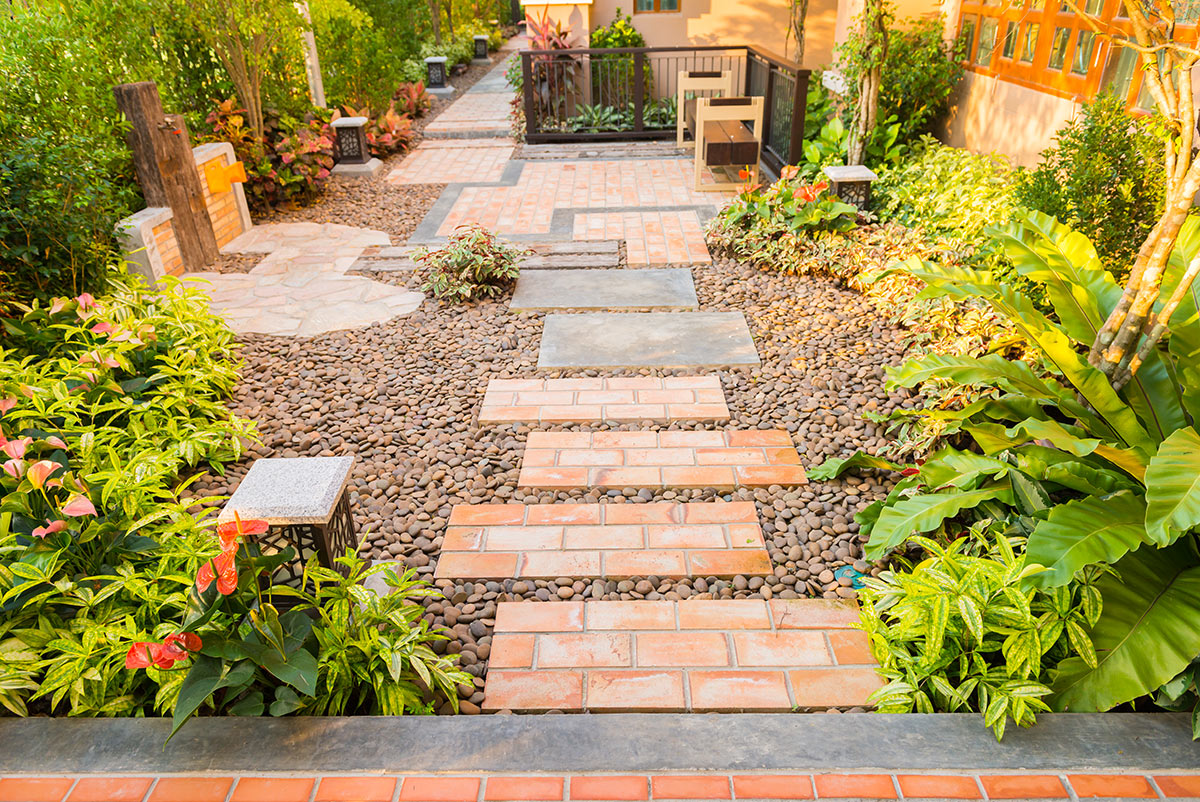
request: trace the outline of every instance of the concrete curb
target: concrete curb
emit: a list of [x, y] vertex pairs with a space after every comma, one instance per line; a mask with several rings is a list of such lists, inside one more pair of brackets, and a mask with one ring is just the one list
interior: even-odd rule
[[673, 715], [648, 714], [449, 717], [261, 718], [203, 718], [192, 721], [164, 748], [170, 722], [160, 719], [0, 719], [0, 774], [90, 774], [319, 773], [623, 772], [866, 771], [1101, 771], [1116, 773], [1200, 770], [1200, 747], [1191, 741], [1189, 720], [1185, 714], [1117, 714], [1044, 714], [1033, 729], [1012, 728], [999, 744], [976, 715], [788, 714]]

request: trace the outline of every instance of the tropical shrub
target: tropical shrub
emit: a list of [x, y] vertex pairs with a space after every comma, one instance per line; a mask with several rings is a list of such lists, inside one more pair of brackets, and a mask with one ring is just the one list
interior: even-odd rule
[[319, 118], [303, 121], [288, 117], [277, 118], [267, 115], [266, 135], [257, 138], [246, 125], [244, 113], [231, 98], [221, 103], [209, 114], [208, 121], [212, 127], [211, 140], [231, 142], [239, 160], [243, 162], [247, 175], [245, 186], [247, 200], [252, 209], [260, 212], [308, 204], [319, 196], [328, 180], [333, 166], [333, 136], [328, 124]]
[[[848, 143], [850, 134], [840, 117], [835, 116], [821, 127], [816, 137], [805, 141], [803, 148], [805, 162], [800, 166], [800, 175], [811, 180], [821, 177], [823, 167], [847, 164]], [[873, 167], [882, 168], [899, 163], [903, 156], [903, 149], [896, 143], [900, 126], [892, 116], [877, 125], [867, 143], [865, 163]]]
[[[871, 696], [882, 713], [979, 712], [1000, 740], [1010, 719], [1021, 727], [1034, 724], [1037, 712], [1050, 710], [1044, 699], [1052, 693], [1049, 683], [1059, 663], [1073, 654], [1094, 667], [1098, 659], [1085, 630], [1101, 615], [1102, 600], [1091, 577], [1049, 591], [1023, 586], [1023, 580], [1036, 570], [1018, 553], [1022, 538], [1006, 536], [994, 522], [982, 522], [946, 544], [922, 537], [912, 539], [928, 555], [909, 570], [890, 570], [865, 580], [860, 596], [862, 625], [887, 684]], [[971, 555], [972, 547], [984, 553]]]
[[794, 236], [823, 232], [841, 232], [854, 228], [857, 218], [857, 208], [839, 200], [828, 191], [829, 185], [826, 180], [811, 184], [801, 184], [796, 180], [797, 170], [785, 167], [783, 177], [762, 192], [759, 187], [747, 187], [718, 213], [719, 226], [728, 231], [735, 231], [740, 239], [753, 238], [770, 239], [783, 232]]
[[[221, 553], [200, 566], [178, 631], [159, 644], [142, 642], [129, 646], [126, 668], [173, 670], [174, 663], [192, 657], [186, 675], [176, 671], [177, 695], [173, 708], [172, 735], [202, 708], [231, 715], [280, 716], [300, 711], [318, 715], [394, 715], [429, 712], [437, 699], [446, 699], [457, 709], [457, 684], [471, 684], [470, 676], [453, 666], [453, 659], [436, 655], [429, 644], [449, 638], [444, 633], [431, 631], [415, 598], [438, 593], [416, 580], [412, 568], [399, 575], [388, 565], [369, 569], [352, 554], [338, 558], [346, 573], [320, 566], [315, 555], [305, 567], [300, 588], [270, 584], [273, 570], [296, 557], [292, 548], [265, 555], [249, 536], [267, 531], [268, 522], [236, 519], [216, 527]], [[390, 593], [381, 595], [361, 584], [369, 576], [385, 572]], [[156, 660], [176, 643], [186, 648]]]
[[962, 76], [966, 44], [945, 42], [943, 22], [940, 17], [906, 20], [904, 25], [889, 32], [888, 49], [883, 62], [879, 92], [879, 119], [896, 119], [899, 126], [897, 141], [907, 145], [922, 135], [931, 133], [933, 126], [949, 112], [951, 96]]
[[[955, 444], [913, 467], [887, 498], [858, 514], [871, 559], [903, 546], [914, 535], [946, 532], [988, 519], [1026, 537], [1026, 561], [1044, 569], [1023, 578], [1023, 586], [1051, 590], [1065, 586], [1094, 566], [1110, 566], [1113, 571], [1095, 581], [1105, 608], [1087, 632], [1098, 654], [1095, 666], [1078, 654], [1060, 663], [1052, 678], [1051, 708], [1074, 711], [1105, 710], [1150, 694], [1183, 673], [1200, 651], [1200, 428], [1200, 287], [1191, 284], [1171, 318], [1168, 333], [1127, 384], [1117, 390], [1084, 354], [1123, 292], [1087, 238], [1041, 213], [1028, 212], [995, 233], [1017, 272], [1043, 287], [1054, 317], [1039, 312], [1030, 299], [985, 271], [910, 261], [904, 269], [927, 284], [926, 294], [952, 298], [978, 297], [1009, 320], [1032, 349], [1027, 361], [1009, 361], [996, 354], [975, 358], [925, 355], [889, 372], [890, 387], [912, 387], [936, 380], [979, 391], [974, 401], [912, 414], [936, 419]], [[1200, 250], [1200, 220], [1187, 220], [1168, 264], [1168, 280], [1176, 284]], [[863, 455], [827, 464], [816, 476], [832, 476], [852, 467], [900, 467]]]
[[[350, 106], [344, 106], [345, 117], [365, 117], [368, 121], [365, 131], [369, 152], [372, 157], [385, 158], [395, 153], [407, 150], [414, 134], [411, 128], [412, 120], [396, 112], [394, 100], [383, 113], [375, 116], [367, 106], [357, 109]], [[341, 118], [341, 113], [334, 111], [331, 121]]]
[[391, 96], [398, 113], [411, 119], [422, 117], [430, 111], [432, 106], [432, 97], [427, 93], [423, 80], [419, 80], [412, 82], [402, 82]]
[[[612, 106], [624, 106], [632, 103], [634, 95], [634, 56], [630, 54], [593, 55], [591, 62], [592, 99], [595, 103]], [[628, 15], [623, 15], [618, 6], [612, 22], [591, 31], [589, 47], [598, 49], [646, 47], [646, 43], [642, 34], [633, 27], [633, 19]], [[653, 97], [653, 68], [648, 62], [643, 67], [644, 94], [648, 99]]]
[[419, 249], [413, 257], [428, 269], [421, 289], [434, 293], [435, 297], [453, 300], [467, 300], [478, 297], [492, 297], [501, 293], [511, 285], [519, 274], [518, 259], [524, 252], [496, 238], [494, 234], [477, 224], [458, 226], [443, 248], [437, 250]]
[[1127, 272], [1139, 246], [1161, 214], [1164, 184], [1161, 157], [1162, 141], [1147, 118], [1135, 117], [1126, 112], [1123, 100], [1106, 94], [1083, 106], [1082, 113], [1067, 123], [1057, 134], [1055, 144], [1043, 152], [1037, 168], [1017, 171], [1014, 196], [1017, 203], [1050, 215], [1090, 238], [1106, 267], [1120, 275]]

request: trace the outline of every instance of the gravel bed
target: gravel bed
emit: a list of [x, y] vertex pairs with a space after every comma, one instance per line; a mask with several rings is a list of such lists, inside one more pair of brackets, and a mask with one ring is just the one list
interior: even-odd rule
[[[863, 561], [854, 513], [889, 490], [889, 479], [855, 477], [793, 489], [652, 491], [647, 489], [526, 493], [516, 488], [519, 463], [529, 425], [479, 426], [476, 416], [488, 379], [533, 376], [544, 313], [509, 314], [505, 299], [446, 307], [430, 300], [413, 315], [366, 328], [305, 339], [252, 336], [245, 338], [243, 379], [232, 405], [235, 413], [256, 421], [264, 441], [249, 456], [358, 455], [351, 496], [366, 557], [402, 561], [427, 577], [433, 574], [446, 521], [453, 505], [506, 502], [536, 503], [755, 500], [774, 567], [774, 577], [698, 578], [680, 581], [645, 576], [622, 581], [581, 580], [436, 583], [444, 597], [426, 600], [428, 620], [454, 633], [444, 650], [461, 654], [464, 667], [478, 678], [474, 689], [460, 689], [469, 713], [479, 703], [498, 600], [853, 597], [849, 578], [834, 580], [833, 570], [846, 564], [865, 572], [880, 569]], [[787, 428], [807, 466], [861, 447], [875, 450], [885, 442], [883, 428], [860, 420], [862, 410], [886, 412], [908, 401], [906, 393], [884, 393], [883, 370], [903, 358], [903, 331], [887, 324], [864, 297], [825, 278], [779, 276], [727, 260], [692, 270], [703, 309], [743, 311], [746, 315], [764, 365], [720, 372], [735, 428]], [[225, 477], [203, 477], [196, 491], [227, 494], [247, 471], [249, 461], [230, 467]], [[548, 426], [553, 430], [708, 429], [708, 424], [684, 422], [671, 424]], [[625, 370], [604, 375], [670, 375], [696, 371]], [[598, 375], [597, 371], [564, 371], [553, 375]]]

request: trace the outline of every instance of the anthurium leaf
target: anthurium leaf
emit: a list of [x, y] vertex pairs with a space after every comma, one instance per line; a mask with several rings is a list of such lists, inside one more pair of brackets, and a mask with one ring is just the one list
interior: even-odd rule
[[810, 479], [827, 480], [836, 478], [853, 469], [873, 469], [893, 471], [901, 471], [905, 466], [860, 451], [847, 458], [831, 458], [824, 461], [821, 465], [808, 469], [807, 473]]
[[306, 696], [315, 695], [317, 674], [317, 661], [310, 652], [300, 649], [288, 655], [286, 659], [275, 650], [265, 652], [261, 663], [262, 667], [280, 680], [294, 687], [297, 691]]
[[1058, 505], [1051, 510], [1047, 519], [1037, 524], [1026, 545], [1027, 563], [1045, 566], [1047, 570], [1030, 576], [1026, 580], [1027, 586], [1050, 588], [1067, 584], [1081, 567], [1096, 563], [1112, 564], [1149, 541], [1145, 528], [1146, 500], [1140, 495], [1127, 490], [1105, 497], [1091, 497]]
[[276, 688], [275, 699], [270, 706], [269, 711], [272, 716], [283, 716], [296, 711], [300, 709], [304, 706], [304, 702], [290, 686], [280, 686]]
[[1191, 428], [1178, 430], [1162, 443], [1157, 454], [1151, 459], [1145, 475], [1147, 490], [1146, 530], [1154, 542], [1164, 545], [1172, 541], [1175, 536], [1200, 525], [1200, 434]]
[[1179, 542], [1164, 549], [1142, 548], [1125, 556], [1115, 566], [1118, 576], [1104, 576], [1096, 583], [1104, 601], [1101, 617], [1088, 633], [1096, 649], [1097, 665], [1092, 669], [1078, 656], [1061, 662], [1054, 684], [1055, 696], [1051, 704], [1056, 710], [1078, 712], [1103, 711], [1152, 692], [1185, 668], [1200, 651], [1200, 562], [1188, 542]]
[[913, 535], [931, 531], [941, 526], [945, 520], [958, 514], [964, 509], [971, 508], [988, 499], [1002, 499], [1011, 504], [1012, 496], [1010, 487], [1005, 483], [969, 491], [922, 495], [902, 500], [883, 509], [871, 532], [871, 536], [865, 550], [868, 560], [878, 559]]
[[265, 708], [264, 697], [261, 692], [256, 691], [251, 693], [228, 708], [226, 712], [230, 715], [237, 716], [257, 717], [262, 715]]
[[172, 718], [172, 727], [168, 741], [214, 692], [225, 687], [235, 687], [243, 683], [253, 676], [254, 666], [247, 661], [231, 663], [205, 655], [198, 655], [193, 658], [193, 664], [180, 687]]

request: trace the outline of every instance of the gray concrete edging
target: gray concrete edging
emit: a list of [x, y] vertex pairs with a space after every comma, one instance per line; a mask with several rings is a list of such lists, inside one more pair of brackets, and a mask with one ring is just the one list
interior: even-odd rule
[[1186, 714], [1044, 714], [1033, 729], [1012, 728], [999, 744], [976, 715], [792, 714], [634, 714], [454, 717], [252, 718], [200, 718], [186, 724], [172, 742], [164, 746], [170, 723], [163, 719], [0, 719], [0, 774], [62, 774], [202, 774], [212, 772], [293, 773], [490, 773], [829, 771], [1009, 771], [1200, 772], [1200, 745], [1193, 743]]

